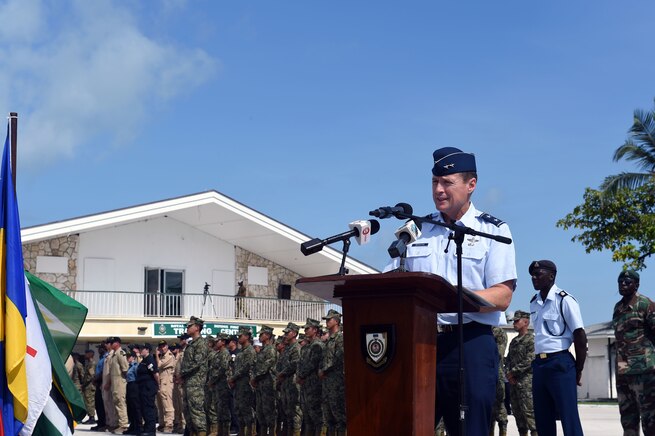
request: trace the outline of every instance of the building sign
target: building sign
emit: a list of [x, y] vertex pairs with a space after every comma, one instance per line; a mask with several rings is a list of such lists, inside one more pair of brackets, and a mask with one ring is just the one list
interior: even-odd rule
[[[257, 336], [257, 325], [239, 324], [229, 324], [205, 322], [201, 334], [203, 336], [210, 335], [214, 336], [219, 333], [224, 333], [230, 335], [236, 335], [240, 327], [249, 327], [253, 333], [253, 337]], [[176, 337], [186, 332], [186, 322], [177, 323], [173, 322], [155, 322], [153, 325], [154, 337]]]

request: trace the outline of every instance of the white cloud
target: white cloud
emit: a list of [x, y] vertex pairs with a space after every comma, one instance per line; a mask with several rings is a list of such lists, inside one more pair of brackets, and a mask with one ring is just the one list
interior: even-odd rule
[[119, 143], [132, 139], [138, 132], [138, 127], [153, 106], [171, 99], [209, 80], [219, 68], [219, 62], [200, 48], [180, 47], [150, 38], [139, 28], [136, 17], [119, 2], [101, 1], [81, 1], [70, 3], [11, 0], [0, 7], [0, 108], [19, 112], [20, 160], [27, 163], [51, 161], [59, 157], [74, 154], [77, 149], [101, 135], [110, 138], [110, 143]]

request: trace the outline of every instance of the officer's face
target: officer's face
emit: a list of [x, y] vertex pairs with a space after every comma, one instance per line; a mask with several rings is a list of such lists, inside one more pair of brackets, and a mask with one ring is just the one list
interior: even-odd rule
[[555, 276], [553, 272], [545, 269], [537, 268], [531, 272], [531, 276], [534, 289], [539, 291], [543, 290], [547, 290], [551, 288], [554, 283], [554, 278]]
[[331, 318], [326, 321], [326, 326], [327, 324], [328, 329], [331, 329], [337, 325], [338, 325], [338, 322], [336, 318]]
[[461, 173], [444, 176], [432, 176], [432, 189], [433, 199], [436, 209], [452, 220], [456, 220], [461, 218], [467, 210], [470, 196], [476, 187], [477, 180], [473, 178], [465, 182]]
[[239, 344], [243, 346], [249, 343], [249, 336], [244, 334], [240, 335], [239, 334], [238, 340]]
[[515, 331], [519, 331], [520, 330], [525, 326], [526, 326], [529, 324], [529, 320], [526, 318], [520, 318], [518, 319], [513, 321], [513, 327]]
[[317, 332], [317, 329], [314, 327], [308, 327], [306, 328], [305, 329], [305, 334], [307, 338], [311, 339], [315, 337]]
[[635, 280], [636, 279], [629, 277], [623, 276], [618, 278], [618, 283], [619, 293], [625, 297], [630, 297], [634, 295], [637, 291], [639, 286], [639, 281]]

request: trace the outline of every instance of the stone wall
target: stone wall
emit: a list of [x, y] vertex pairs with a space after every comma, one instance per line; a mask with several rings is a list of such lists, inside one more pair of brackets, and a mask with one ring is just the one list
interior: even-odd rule
[[[66, 236], [58, 237], [48, 240], [23, 245], [24, 266], [26, 270], [63, 291], [70, 290], [76, 290], [77, 265], [79, 236], [78, 234]], [[68, 273], [64, 274], [54, 273], [39, 273], [36, 271], [37, 261], [37, 256], [45, 256], [64, 257], [68, 259]]]
[[[258, 255], [237, 246], [235, 248], [236, 267], [236, 282], [243, 281], [250, 297], [278, 297], [278, 284], [285, 284], [291, 285], [291, 299], [297, 300], [314, 301], [323, 301], [319, 298], [295, 288], [295, 282], [302, 276]], [[268, 286], [248, 284], [248, 266], [261, 267], [267, 268], [268, 272]]]

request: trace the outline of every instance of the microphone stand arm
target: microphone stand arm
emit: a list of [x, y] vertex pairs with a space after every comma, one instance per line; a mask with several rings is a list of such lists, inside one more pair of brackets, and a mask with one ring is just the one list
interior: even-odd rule
[[[418, 217], [413, 215], [398, 212], [393, 215], [400, 219], [409, 219], [420, 222], [433, 224], [448, 228], [453, 232], [449, 236], [449, 240], [454, 240], [456, 244], [458, 310], [457, 314], [458, 324], [459, 370], [458, 368], [459, 390], [458, 395], [460, 416], [459, 417], [459, 434], [462, 435], [466, 434], [466, 413], [468, 409], [466, 402], [465, 391], [466, 393], [465, 382], [464, 353], [463, 348], [464, 339], [463, 332], [463, 296], [462, 273], [462, 256], [463, 252], [462, 248], [465, 235], [478, 236], [494, 240], [501, 243], [509, 244], [513, 243], [511, 239], [503, 236], [493, 235], [475, 230], [465, 226], [457, 224], [451, 224], [422, 217]], [[401, 264], [403, 267], [403, 260], [401, 257]]]
[[351, 242], [349, 238], [343, 240], [342, 258], [340, 266], [338, 273], [338, 275], [344, 276], [344, 275], [348, 274], [349, 270], [345, 267], [345, 263]]

